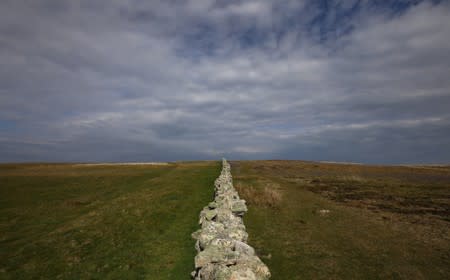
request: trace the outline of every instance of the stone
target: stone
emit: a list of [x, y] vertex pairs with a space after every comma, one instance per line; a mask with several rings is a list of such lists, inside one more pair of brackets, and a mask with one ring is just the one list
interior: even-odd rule
[[238, 229], [233, 229], [228, 231], [228, 237], [239, 241], [246, 242], [248, 238], [248, 235], [246, 231]]
[[242, 217], [247, 211], [245, 200], [240, 200], [238, 192], [233, 188], [232, 177], [230, 171], [230, 165], [223, 158], [222, 165], [222, 170], [220, 176], [214, 181], [215, 195], [214, 201], [210, 202], [200, 213], [199, 223], [202, 228], [191, 234], [196, 241], [195, 247], [198, 252], [194, 260], [195, 266], [195, 270], [191, 273], [191, 277], [195, 280], [266, 280], [270, 278], [270, 273], [266, 265], [256, 256], [255, 251], [247, 242], [248, 236]]
[[231, 211], [235, 214], [240, 216], [245, 214], [247, 211], [247, 207], [245, 201], [246, 200], [238, 200], [234, 202], [231, 207]]
[[234, 246], [235, 244], [235, 251], [239, 252], [239, 253], [252, 256], [255, 255], [255, 251], [252, 247], [245, 243], [241, 241], [236, 240]]
[[210, 221], [214, 219], [217, 215], [217, 211], [213, 210], [203, 210], [204, 215], [206, 219], [206, 220]]
[[217, 266], [217, 268], [214, 276], [215, 276], [214, 280], [226, 280], [230, 279], [231, 275], [232, 272], [230, 271], [229, 267], [221, 265], [219, 266]]
[[250, 269], [246, 268], [247, 269], [237, 270], [232, 272], [230, 276], [229, 280], [255, 280], [257, 279], [254, 273]]
[[198, 239], [202, 231], [201, 229], [199, 230], [198, 230], [192, 233], [191, 236], [193, 239]]
[[209, 243], [213, 246], [216, 246], [222, 248], [231, 250], [235, 250], [235, 242], [233, 239], [217, 238], [215, 239], [214, 239]]
[[222, 264], [227, 265], [235, 264], [239, 255], [238, 253], [229, 249], [222, 247], [212, 245], [207, 247], [203, 251], [199, 252], [195, 258], [195, 268], [201, 268], [211, 263], [218, 263]]
[[214, 209], [217, 208], [217, 203], [215, 202], [210, 202], [208, 205], [208, 206], [210, 209]]

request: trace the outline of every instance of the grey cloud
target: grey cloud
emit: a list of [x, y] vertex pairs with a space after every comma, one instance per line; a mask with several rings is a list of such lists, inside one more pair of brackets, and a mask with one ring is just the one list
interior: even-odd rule
[[[222, 156], [237, 158], [286, 158], [380, 162], [442, 162], [450, 160], [448, 149], [450, 90], [450, 43], [449, 4], [435, 4], [425, 1], [398, 14], [373, 11], [369, 2], [337, 1], [321, 25], [314, 23], [323, 11], [310, 1], [180, 1], [34, 1], [16, 1], [2, 1], [0, 12], [0, 161], [92, 161], [212, 159]], [[353, 9], [356, 4], [361, 6], [360, 11], [341, 19], [343, 12]], [[351, 27], [351, 32], [340, 32], [336, 21]]]
[[393, 124], [374, 124], [366, 126], [350, 126], [337, 128], [333, 127], [328, 129], [289, 139], [277, 153], [282, 158], [296, 159], [300, 155], [301, 159], [314, 160], [330, 160], [356, 162], [397, 164], [402, 163], [448, 163], [449, 152], [448, 147], [450, 141], [448, 137], [442, 137], [443, 131], [449, 130], [450, 120], [433, 120], [423, 121], [411, 120], [399, 121]]

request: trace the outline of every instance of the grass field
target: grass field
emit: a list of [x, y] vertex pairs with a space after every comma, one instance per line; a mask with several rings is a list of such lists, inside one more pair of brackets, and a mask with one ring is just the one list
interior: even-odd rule
[[231, 163], [235, 186], [249, 205], [249, 212], [244, 218], [250, 237], [249, 243], [254, 246], [262, 259], [270, 268], [273, 280], [298, 279], [450, 279], [450, 168], [437, 166], [395, 167], [289, 161], [242, 161]]
[[180, 163], [159, 166], [155, 165], [108, 165], [32, 164], [0, 164], [0, 279], [188, 279], [193, 266], [194, 242], [189, 235], [198, 228], [197, 222], [200, 209], [209, 202], [213, 195], [213, 182], [220, 172], [220, 164], [216, 162]]
[[[248, 201], [249, 211], [244, 218], [250, 237], [249, 241], [270, 269], [274, 280], [303, 279], [450, 279], [450, 168], [436, 166], [394, 167], [288, 161], [231, 161], [235, 185], [241, 196]], [[193, 241], [189, 234], [198, 229], [197, 220], [200, 209], [212, 199], [214, 179], [219, 175], [220, 162], [194, 162], [163, 165], [83, 165], [61, 164], [0, 164], [0, 279], [189, 279], [195, 253]]]

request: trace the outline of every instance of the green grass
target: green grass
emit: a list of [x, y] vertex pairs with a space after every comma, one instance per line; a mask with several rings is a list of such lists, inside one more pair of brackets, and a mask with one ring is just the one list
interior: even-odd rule
[[[193, 162], [157, 166], [143, 165], [119, 165], [89, 166], [65, 164], [0, 164], [0, 279], [189, 279], [195, 253], [193, 241], [189, 234], [198, 229], [197, 220], [200, 209], [212, 199], [214, 180], [220, 172], [220, 162]], [[449, 279], [450, 272], [450, 169], [446, 167], [393, 167], [331, 164], [291, 161], [250, 161], [246, 162], [232, 162], [232, 171], [236, 188], [248, 202], [249, 212], [244, 218], [250, 237], [249, 241], [270, 269], [274, 280], [299, 279]], [[326, 214], [319, 210], [330, 210]]]
[[193, 259], [195, 255], [194, 244], [190, 234], [198, 228], [197, 221], [199, 211], [213, 197], [213, 182], [220, 172], [220, 164], [216, 162], [181, 163], [158, 166], [143, 165], [89, 166], [62, 164], [30, 164], [0, 165], [0, 279], [188, 279], [193, 266]]
[[[249, 242], [271, 270], [273, 280], [296, 279], [450, 279], [450, 169], [441, 167], [396, 167], [330, 164], [294, 161], [245, 161], [231, 163], [235, 186], [249, 205], [249, 211], [244, 219], [249, 235]], [[326, 214], [319, 210], [330, 210]]]

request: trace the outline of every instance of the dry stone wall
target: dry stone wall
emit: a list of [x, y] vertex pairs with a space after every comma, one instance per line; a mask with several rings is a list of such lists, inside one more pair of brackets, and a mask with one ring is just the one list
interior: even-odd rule
[[248, 236], [242, 217], [247, 211], [245, 200], [240, 199], [238, 194], [233, 186], [230, 166], [224, 158], [222, 164], [222, 170], [220, 175], [215, 182], [215, 200], [201, 210], [199, 222], [202, 228], [193, 233], [192, 237], [197, 240], [195, 246], [198, 253], [195, 258], [195, 269], [192, 273], [192, 279], [198, 280], [265, 280], [270, 278], [270, 273], [267, 267], [255, 254], [255, 250], [246, 243]]

